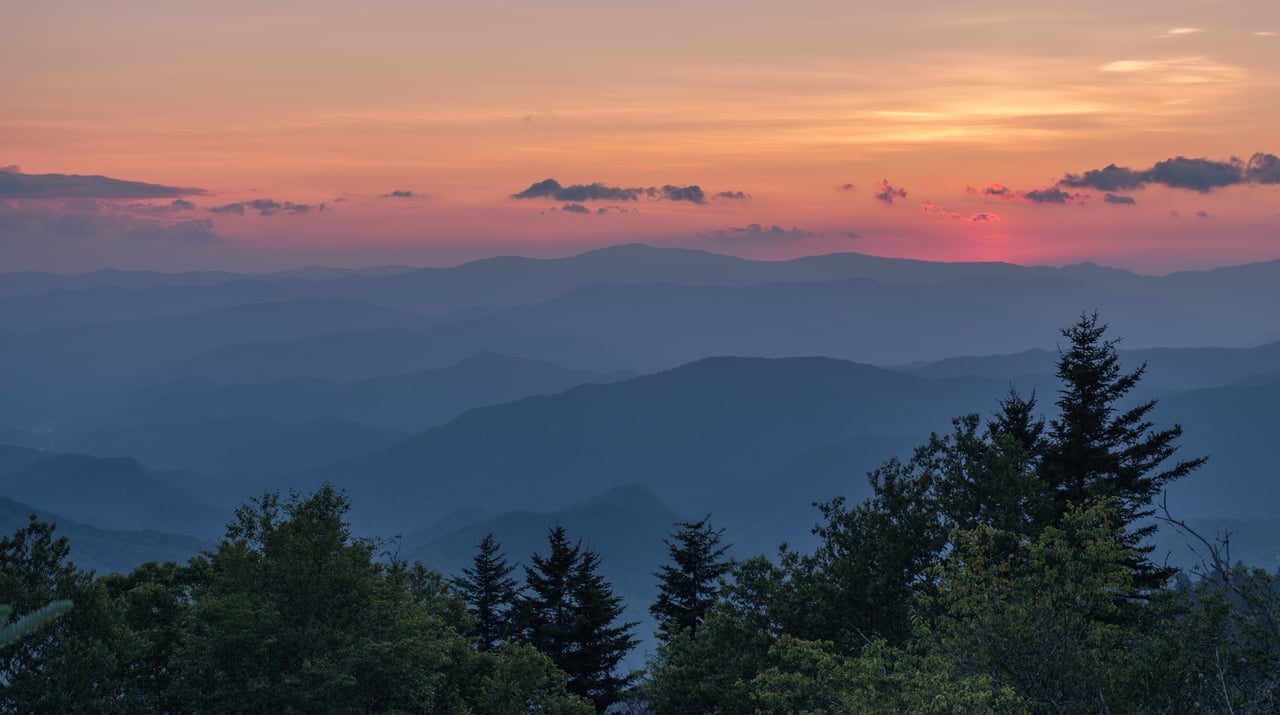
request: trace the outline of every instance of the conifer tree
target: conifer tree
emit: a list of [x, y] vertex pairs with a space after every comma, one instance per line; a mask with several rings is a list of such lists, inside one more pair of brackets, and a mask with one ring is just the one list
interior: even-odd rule
[[533, 554], [530, 566], [525, 567], [526, 589], [517, 606], [517, 624], [526, 641], [551, 658], [568, 676], [567, 690], [592, 701], [598, 710], [603, 711], [618, 700], [627, 681], [616, 674], [617, 665], [636, 642], [629, 632], [636, 624], [632, 622], [617, 623], [623, 612], [622, 601], [598, 572], [599, 556], [577, 544], [571, 545], [563, 527], [557, 526], [549, 532], [549, 554], [545, 557]]
[[509, 576], [516, 567], [508, 561], [490, 532], [484, 538], [478, 546], [472, 567], [463, 569], [460, 577], [450, 581], [466, 600], [468, 611], [477, 619], [476, 640], [478, 648], [483, 651], [494, 650], [512, 634], [511, 611], [516, 599], [516, 581]]
[[[44, 606], [15, 620], [0, 628], [0, 646], [4, 646], [14, 642], [72, 608], [72, 602], [64, 599], [52, 601]], [[0, 605], [0, 623], [7, 622], [12, 613], [12, 607], [5, 605]]]
[[696, 522], [679, 522], [673, 540], [664, 540], [671, 563], [663, 565], [657, 575], [660, 580], [659, 593], [649, 612], [659, 621], [659, 638], [665, 640], [682, 631], [687, 631], [692, 638], [718, 594], [718, 580], [732, 565], [723, 558], [730, 545], [721, 545], [723, 529], [715, 530], [709, 525], [709, 515]]
[[1050, 422], [1048, 447], [1041, 472], [1056, 496], [1058, 515], [1066, 514], [1069, 503], [1083, 509], [1108, 498], [1115, 498], [1115, 513], [1126, 531], [1123, 540], [1137, 552], [1135, 585], [1144, 590], [1158, 586], [1173, 572], [1169, 569], [1157, 568], [1144, 558], [1152, 548], [1141, 544], [1157, 527], [1153, 524], [1138, 526], [1134, 523], [1153, 514], [1150, 504], [1166, 484], [1191, 472], [1206, 461], [1203, 457], [1165, 465], [1175, 452], [1182, 430], [1179, 425], [1156, 431], [1148, 416], [1157, 403], [1153, 399], [1125, 408], [1121, 404], [1145, 375], [1145, 362], [1129, 373], [1122, 370], [1115, 339], [1104, 338], [1108, 325], [1099, 322], [1097, 313], [1082, 315], [1076, 323], [1061, 332], [1071, 343], [1060, 355], [1056, 372], [1062, 384], [1057, 402], [1061, 414]]

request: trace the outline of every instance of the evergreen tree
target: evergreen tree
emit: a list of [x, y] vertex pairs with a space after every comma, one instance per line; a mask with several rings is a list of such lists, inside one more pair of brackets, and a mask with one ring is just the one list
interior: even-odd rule
[[659, 638], [666, 640], [679, 631], [688, 631], [693, 638], [707, 611], [718, 596], [718, 580], [732, 565], [722, 557], [730, 546], [721, 544], [723, 529], [715, 530], [709, 525], [709, 515], [696, 522], [679, 522], [674, 542], [664, 539], [671, 563], [662, 566], [658, 576], [660, 580], [659, 593], [649, 612], [659, 621]]
[[[12, 622], [0, 628], [0, 647], [16, 642], [25, 635], [34, 631], [72, 608], [72, 602], [68, 600], [55, 600], [36, 610], [23, 616]], [[12, 614], [12, 607], [5, 605], [0, 605], [0, 623], [7, 622]]]
[[627, 680], [616, 675], [617, 664], [637, 642], [629, 633], [636, 624], [632, 622], [617, 623], [623, 612], [622, 601], [598, 572], [599, 556], [593, 552], [570, 544], [563, 527], [556, 526], [549, 532], [549, 553], [545, 558], [536, 554], [531, 557], [532, 566], [525, 567], [526, 589], [517, 606], [517, 623], [526, 641], [545, 654], [568, 675], [567, 687], [570, 692], [589, 699], [601, 712], [617, 701]]
[[462, 569], [462, 576], [452, 579], [451, 583], [465, 598], [468, 610], [476, 619], [476, 639], [479, 649], [485, 651], [496, 649], [500, 643], [511, 635], [511, 610], [516, 600], [516, 581], [509, 576], [516, 566], [509, 564], [500, 550], [500, 546], [489, 532], [478, 546], [472, 567]]
[[1141, 544], [1157, 527], [1153, 524], [1137, 527], [1134, 523], [1151, 515], [1150, 503], [1166, 484], [1191, 472], [1205, 462], [1204, 457], [1164, 465], [1177, 449], [1176, 440], [1183, 434], [1180, 425], [1156, 431], [1148, 417], [1157, 400], [1150, 400], [1125, 408], [1120, 404], [1138, 384], [1146, 371], [1146, 363], [1127, 373], [1122, 370], [1116, 346], [1119, 341], [1104, 338], [1108, 326], [1099, 322], [1097, 313], [1081, 316], [1078, 322], [1061, 332], [1071, 345], [1059, 355], [1057, 374], [1062, 384], [1057, 402], [1061, 414], [1050, 423], [1049, 444], [1041, 472], [1056, 497], [1058, 517], [1066, 513], [1068, 503], [1085, 508], [1105, 498], [1115, 498], [1115, 512], [1125, 532], [1122, 539], [1135, 549], [1135, 586], [1143, 590], [1160, 586], [1172, 573], [1172, 569], [1154, 567], [1144, 556], [1152, 549]]

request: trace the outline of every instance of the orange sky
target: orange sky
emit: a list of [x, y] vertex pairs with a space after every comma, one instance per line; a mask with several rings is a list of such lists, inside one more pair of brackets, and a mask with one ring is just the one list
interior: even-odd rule
[[[436, 3], [408, 0], [194, 3], [48, 0], [8, 7], [0, 31], [0, 166], [23, 175], [88, 174], [204, 191], [175, 197], [105, 195], [72, 201], [56, 192], [0, 193], [0, 269], [82, 270], [99, 266], [263, 270], [308, 264], [449, 263], [495, 253], [562, 254], [595, 245], [637, 240], [768, 258], [842, 250], [936, 259], [1063, 263], [1089, 259], [1153, 272], [1280, 257], [1280, 186], [1265, 169], [1200, 191], [1198, 166], [1173, 164], [1165, 177], [1140, 173], [1171, 157], [1206, 158], [1216, 167], [1235, 157], [1280, 153], [1280, 4], [1270, 0], [1083, 1], [1045, 9], [1030, 3], [907, 1], [875, 8], [824, 0], [788, 6], [753, 0], [624, 4], [581, 1]], [[548, 177], [562, 184], [658, 190], [627, 201], [509, 197]], [[1063, 177], [1115, 164], [1141, 175], [1122, 191], [1057, 184]], [[210, 212], [211, 208], [268, 199], [289, 209]], [[702, 203], [662, 198], [666, 186], [702, 188]], [[1058, 188], [1062, 204], [1031, 192]], [[1003, 195], [982, 192], [992, 183], [1008, 187]], [[743, 192], [745, 198], [713, 198], [718, 192]]]

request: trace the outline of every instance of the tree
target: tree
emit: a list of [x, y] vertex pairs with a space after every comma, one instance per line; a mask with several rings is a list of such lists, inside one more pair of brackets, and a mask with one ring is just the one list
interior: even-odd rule
[[658, 638], [666, 640], [679, 631], [687, 631], [693, 637], [711, 605], [718, 596], [718, 580], [732, 565], [723, 558], [730, 545], [721, 545], [723, 529], [715, 530], [709, 525], [709, 515], [696, 522], [679, 522], [674, 544], [670, 539], [664, 540], [671, 563], [663, 565], [657, 575], [660, 580], [658, 596], [650, 608], [651, 613], [659, 622]]
[[471, 651], [462, 637], [434, 610], [418, 606], [400, 580], [389, 576], [387, 567], [375, 560], [377, 543], [353, 537], [344, 518], [349, 502], [330, 485], [306, 497], [269, 493], [240, 508], [214, 552], [192, 561], [195, 610], [191, 631], [176, 659], [181, 669], [174, 687], [181, 702], [200, 712], [372, 712], [445, 709], [457, 703], [456, 666]]
[[79, 569], [69, 559], [71, 549], [65, 537], [55, 536], [55, 525], [32, 517], [26, 526], [0, 541], [0, 593], [16, 613], [33, 613], [53, 602], [72, 601], [76, 606], [61, 616], [0, 649], [0, 712], [66, 712], [81, 711], [124, 713], [148, 710], [143, 703], [134, 700], [128, 685], [135, 641], [102, 585], [89, 572]]
[[1122, 542], [1112, 500], [1102, 500], [1086, 509], [1072, 506], [1060, 526], [1048, 526], [1035, 537], [1004, 533], [986, 525], [957, 533], [954, 551], [933, 570], [938, 584], [930, 610], [938, 616], [922, 635], [963, 671], [989, 677], [994, 686], [1010, 688], [1039, 712], [1109, 712], [1108, 707], [1119, 707], [1134, 690], [1122, 681], [1129, 660], [1140, 659], [1139, 605], [1121, 596], [1131, 589], [1134, 576], [1128, 566], [1132, 550]]
[[636, 622], [617, 623], [624, 610], [621, 600], [598, 572], [599, 555], [578, 545], [570, 545], [564, 529], [558, 526], [549, 532], [549, 552], [545, 558], [536, 554], [531, 557], [532, 566], [525, 567], [527, 589], [517, 605], [517, 622], [525, 640], [546, 655], [568, 675], [568, 691], [589, 699], [601, 712], [617, 701], [628, 679], [617, 675], [617, 665], [636, 643], [630, 632]]
[[1130, 372], [1122, 372], [1116, 340], [1104, 338], [1108, 325], [1100, 323], [1096, 312], [1082, 317], [1061, 333], [1071, 343], [1058, 359], [1057, 374], [1062, 384], [1057, 402], [1060, 415], [1049, 423], [1049, 446], [1040, 471], [1056, 498], [1058, 520], [1066, 513], [1068, 503], [1084, 508], [1113, 497], [1125, 544], [1134, 547], [1135, 588], [1150, 589], [1160, 586], [1174, 571], [1154, 566], [1145, 558], [1152, 548], [1142, 544], [1156, 529], [1155, 523], [1139, 526], [1134, 523], [1152, 515], [1151, 502], [1164, 486], [1198, 468], [1207, 460], [1202, 457], [1163, 465], [1177, 450], [1176, 442], [1182, 433], [1180, 425], [1157, 431], [1148, 417], [1157, 402], [1152, 399], [1127, 408], [1121, 405], [1145, 374], [1145, 362]]
[[479, 545], [471, 567], [462, 569], [462, 576], [452, 579], [451, 583], [462, 595], [467, 602], [468, 610], [476, 619], [476, 641], [480, 650], [493, 650], [512, 634], [511, 611], [516, 599], [516, 581], [509, 576], [516, 566], [509, 563], [490, 532], [484, 538]]

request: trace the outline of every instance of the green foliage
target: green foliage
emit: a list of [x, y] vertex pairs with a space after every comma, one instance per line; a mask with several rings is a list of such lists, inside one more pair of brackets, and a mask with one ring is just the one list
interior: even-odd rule
[[696, 522], [679, 522], [674, 536], [675, 542], [664, 540], [671, 563], [662, 565], [658, 574], [660, 580], [658, 596], [649, 611], [659, 622], [658, 638], [667, 640], [683, 630], [695, 635], [709, 608], [718, 595], [718, 580], [732, 565], [723, 558], [730, 545], [721, 545], [723, 530], [715, 530], [709, 525], [709, 515]]
[[133, 642], [100, 582], [68, 561], [69, 549], [66, 539], [54, 536], [54, 524], [31, 519], [27, 525], [0, 541], [0, 591], [18, 613], [32, 612], [53, 601], [70, 600], [76, 606], [53, 622], [0, 649], [0, 682], [7, 684], [0, 692], [0, 712], [60, 712], [89, 711], [124, 714], [144, 710], [128, 688]]
[[1085, 509], [1070, 509], [1061, 527], [1047, 527], [1033, 540], [983, 526], [957, 534], [954, 552], [933, 570], [937, 579], [936, 610], [939, 615], [927, 636], [947, 659], [972, 672], [986, 676], [999, 687], [1009, 687], [1039, 710], [1057, 712], [1103, 712], [1122, 690], [1115, 679], [1129, 658], [1137, 607], [1122, 595], [1132, 590], [1131, 551], [1118, 537], [1119, 527], [1107, 501]]
[[215, 550], [186, 564], [144, 564], [129, 574], [95, 578], [66, 562], [66, 540], [54, 537], [53, 525], [35, 521], [0, 543], [0, 587], [22, 609], [57, 598], [75, 599], [74, 611], [0, 650], [0, 712], [202, 713], [277, 712], [286, 713], [453, 712], [586, 714], [592, 705], [565, 690], [566, 676], [545, 656], [526, 646], [505, 646], [489, 653], [475, 650], [467, 637], [475, 625], [462, 599], [439, 575], [420, 566], [378, 560], [376, 543], [352, 537], [344, 520], [347, 500], [329, 486], [307, 497], [268, 494], [241, 509]]
[[599, 556], [593, 552], [570, 544], [563, 527], [556, 527], [549, 532], [549, 551], [546, 557], [535, 554], [531, 558], [532, 566], [526, 567], [526, 591], [517, 605], [516, 620], [524, 640], [546, 655], [567, 674], [569, 691], [590, 700], [601, 712], [618, 701], [628, 679], [617, 674], [617, 665], [636, 643], [630, 632], [636, 623], [619, 621], [624, 609], [621, 600], [598, 572]]
[[870, 643], [856, 656], [846, 656], [832, 651], [830, 643], [800, 640], [784, 635], [769, 652], [777, 663], [756, 676], [751, 683], [755, 712], [760, 714], [815, 715], [834, 712], [869, 715], [888, 712], [922, 714], [996, 713], [1017, 714], [1029, 713], [1033, 710], [1007, 687], [997, 687], [983, 675], [962, 675], [952, 663], [935, 655], [915, 655], [892, 647], [880, 640]]
[[[73, 605], [70, 600], [56, 600], [0, 628], [0, 648], [15, 642], [24, 636], [71, 609]], [[9, 621], [12, 611], [11, 606], [0, 606], [0, 623]]]

